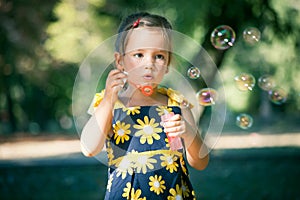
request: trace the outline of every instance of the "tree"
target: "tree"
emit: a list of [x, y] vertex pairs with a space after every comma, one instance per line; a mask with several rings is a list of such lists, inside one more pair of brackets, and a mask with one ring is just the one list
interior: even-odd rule
[[[295, 116], [299, 113], [300, 105], [299, 95], [300, 87], [297, 81], [300, 76], [298, 51], [299, 52], [300, 25], [299, 18], [300, 3], [293, 0], [235, 0], [230, 2], [223, 0], [210, 1], [206, 0], [201, 1], [193, 0], [188, 2], [184, 1], [149, 0], [145, 1], [129, 0], [98, 1], [94, 0], [81, 1], [69, 0], [39, 2], [35, 0], [23, 1], [16, 0], [1, 2], [0, 7], [0, 64], [1, 68], [0, 79], [0, 115], [1, 119], [0, 132], [58, 130], [69, 130], [72, 125], [71, 100], [72, 86], [80, 63], [84, 57], [105, 39], [115, 34], [118, 25], [123, 16], [136, 11], [146, 11], [164, 15], [172, 22], [174, 29], [179, 31], [191, 37], [201, 44], [214, 60], [224, 78], [224, 85], [226, 89], [228, 105], [232, 112], [248, 112], [268, 118], [276, 116], [271, 112], [278, 112]], [[279, 106], [267, 103], [266, 93], [256, 88], [250, 93], [241, 93], [235, 89], [233, 77], [240, 72], [247, 72], [253, 74], [256, 79], [263, 74], [271, 74], [279, 85], [289, 92], [289, 99], [286, 104]], [[211, 44], [210, 39], [213, 29], [222, 24], [231, 26], [237, 34], [235, 45], [227, 50], [217, 50]], [[255, 45], [251, 45], [244, 43], [242, 35], [244, 29], [251, 26], [258, 28], [262, 35], [261, 41]], [[206, 84], [201, 80], [192, 82], [197, 87], [202, 87]], [[213, 71], [210, 76], [213, 81], [214, 75]], [[266, 116], [265, 110], [269, 110]]]
[[42, 3], [34, 0], [25, 2], [17, 1], [2, 1], [0, 5], [0, 30], [1, 36], [0, 41], [1, 45], [0, 54], [1, 77], [0, 92], [1, 101], [0, 110], [1, 121], [0, 128], [0, 133], [29, 130], [31, 124], [37, 130], [37, 124], [43, 125], [51, 108], [44, 106], [47, 97], [45, 93], [47, 86], [48, 69], [60, 66], [51, 55], [46, 52], [43, 46], [46, 37], [45, 28], [49, 22], [56, 20], [52, 12], [55, 5], [56, 1], [47, 1]]

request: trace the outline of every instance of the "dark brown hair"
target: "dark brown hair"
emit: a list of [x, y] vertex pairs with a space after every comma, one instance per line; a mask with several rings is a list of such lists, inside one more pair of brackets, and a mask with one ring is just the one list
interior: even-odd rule
[[117, 39], [115, 45], [115, 50], [120, 53], [123, 54], [125, 53], [125, 48], [126, 40], [129, 31], [135, 29], [133, 28], [142, 27], [155, 27], [162, 28], [163, 33], [165, 38], [170, 41], [171, 35], [170, 31], [172, 27], [169, 21], [165, 18], [159, 15], [151, 14], [147, 12], [142, 12], [138, 13], [132, 14], [123, 19], [119, 26]]

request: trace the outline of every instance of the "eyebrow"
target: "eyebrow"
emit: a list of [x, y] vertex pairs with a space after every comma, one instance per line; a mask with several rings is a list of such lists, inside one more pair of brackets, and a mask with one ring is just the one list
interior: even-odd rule
[[157, 49], [157, 51], [169, 51], [167, 50], [161, 49], [149, 47], [150, 48], [144, 48], [134, 49], [131, 51], [141, 51], [149, 49]]
[[[125, 54], [130, 53], [139, 52], [144, 51], [148, 49], [155, 49], [153, 48], [147, 48], [143, 49], [134, 49], [125, 53]], [[155, 53], [156, 52], [161, 53], [169, 53], [169, 51], [167, 50], [160, 49], [156, 49]]]

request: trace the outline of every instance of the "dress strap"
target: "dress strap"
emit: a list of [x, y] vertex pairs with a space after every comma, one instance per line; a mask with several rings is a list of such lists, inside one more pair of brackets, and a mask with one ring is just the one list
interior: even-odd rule
[[191, 108], [195, 107], [190, 103], [188, 101], [179, 91], [174, 90], [170, 88], [166, 88], [162, 87], [158, 89], [158, 93], [159, 92], [168, 96], [168, 106], [183, 106]]
[[[100, 93], [96, 93], [94, 97], [93, 103], [92, 103], [94, 108], [95, 108], [100, 104], [104, 97], [105, 91], [105, 89], [103, 89]], [[115, 104], [114, 109], [121, 108], [125, 107], [121, 101], [119, 100], [117, 100]]]
[[93, 107], [96, 107], [100, 104], [103, 99], [105, 93], [105, 89], [103, 89], [100, 93], [96, 93], [93, 100]]
[[[179, 91], [174, 90], [170, 88], [161, 87], [159, 88], [158, 89], [159, 94], [160, 93], [168, 96], [168, 106], [183, 106], [191, 108], [195, 107], [190, 103], [188, 101]], [[95, 108], [100, 104], [104, 97], [105, 91], [105, 89], [103, 89], [100, 93], [96, 93], [94, 97], [93, 103], [92, 103], [94, 108]], [[120, 108], [124, 108], [125, 107], [122, 102], [121, 103], [118, 99], [117, 102], [115, 104], [114, 109]]]

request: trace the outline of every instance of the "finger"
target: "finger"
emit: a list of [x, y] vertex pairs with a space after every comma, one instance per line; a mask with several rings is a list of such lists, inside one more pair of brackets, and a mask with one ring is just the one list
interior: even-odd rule
[[167, 132], [167, 136], [170, 137], [180, 137], [186, 132], [182, 131], [178, 131], [180, 132], [168, 133]]
[[122, 88], [122, 86], [118, 85], [120, 86], [114, 86], [112, 89], [114, 92], [115, 93], [117, 94]]
[[124, 83], [123, 79], [116, 79], [111, 81], [111, 86], [113, 87], [118, 86], [122, 86], [123, 88]]
[[111, 82], [112, 83], [106, 85], [106, 89], [109, 90], [110, 90], [115, 93], [119, 92], [124, 86], [125, 83], [120, 79], [121, 80], [115, 80]]
[[109, 73], [110, 76], [123, 72], [121, 70], [117, 69], [112, 69]]
[[176, 114], [170, 118], [169, 121], [176, 121], [181, 120], [181, 115], [180, 114]]
[[122, 79], [127, 78], [127, 75], [121, 71], [117, 69], [112, 70], [109, 74], [108, 77], [108, 78], [113, 79]]
[[166, 128], [168, 128], [182, 125], [184, 123], [181, 121], [166, 121], [168, 122], [164, 122], [163, 126]]
[[164, 131], [167, 133], [174, 133], [184, 131], [183, 126], [175, 126], [177, 127], [164, 128]]

